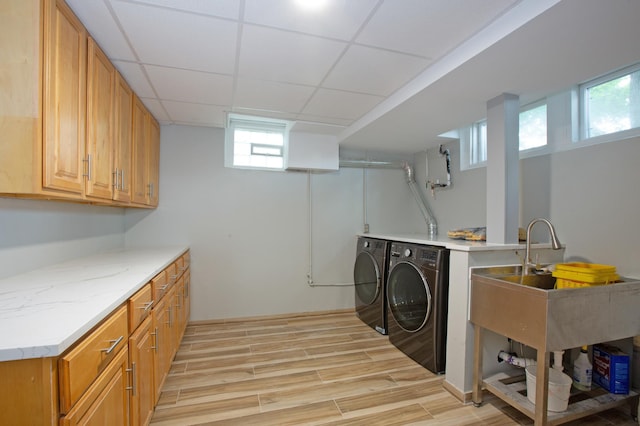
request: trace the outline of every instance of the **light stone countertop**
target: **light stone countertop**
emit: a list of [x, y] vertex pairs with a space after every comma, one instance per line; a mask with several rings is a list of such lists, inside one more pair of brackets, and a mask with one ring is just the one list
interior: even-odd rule
[[0, 361], [4, 361], [58, 356], [70, 347], [81, 337], [112, 312], [151, 279], [185, 252], [185, 247], [165, 248], [132, 248], [113, 250], [57, 264], [0, 280]]
[[[457, 251], [487, 251], [525, 249], [526, 245], [524, 241], [519, 243], [509, 244], [488, 243], [484, 241], [471, 241], [452, 239], [446, 236], [436, 236], [436, 238], [431, 238], [426, 234], [397, 234], [375, 233], [359, 233], [358, 236], [381, 239], [390, 241], [403, 242], [438, 246]], [[550, 247], [550, 243], [536, 244], [531, 247]]]

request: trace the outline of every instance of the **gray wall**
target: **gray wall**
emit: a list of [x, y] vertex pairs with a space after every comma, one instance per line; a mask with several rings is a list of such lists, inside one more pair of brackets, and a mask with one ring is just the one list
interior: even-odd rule
[[121, 247], [124, 243], [124, 209], [62, 202], [0, 198], [0, 278], [5, 277], [67, 260], [76, 257], [84, 256], [116, 247]]
[[[402, 170], [380, 170], [342, 169], [337, 172], [315, 174], [233, 169], [224, 167], [224, 131], [219, 129], [177, 126], [162, 127], [161, 156], [160, 207], [153, 211], [126, 211], [126, 244], [131, 246], [157, 244], [181, 244], [190, 246], [192, 251], [192, 320], [199, 320], [353, 308], [354, 298], [352, 271], [357, 233], [363, 230], [363, 179], [366, 179], [367, 218], [371, 232], [415, 232], [427, 227], [407, 187]], [[313, 286], [308, 284], [310, 250]], [[309, 218], [312, 225], [309, 233]]]

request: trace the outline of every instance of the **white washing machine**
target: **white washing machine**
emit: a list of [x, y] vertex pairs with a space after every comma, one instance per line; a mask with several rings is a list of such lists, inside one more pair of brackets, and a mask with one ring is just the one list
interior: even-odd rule
[[445, 373], [448, 300], [449, 252], [446, 248], [408, 243], [393, 242], [390, 249], [389, 272], [387, 280], [388, 320], [388, 333], [390, 342], [416, 362], [435, 373]]
[[386, 283], [388, 256], [390, 245], [390, 241], [358, 236], [354, 273], [356, 315], [366, 324], [382, 334], [387, 334], [387, 308], [385, 287]]

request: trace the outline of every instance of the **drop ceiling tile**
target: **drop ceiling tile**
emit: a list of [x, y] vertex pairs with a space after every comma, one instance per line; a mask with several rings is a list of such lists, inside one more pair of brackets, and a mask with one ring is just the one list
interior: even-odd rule
[[222, 19], [137, 4], [127, 3], [113, 0], [113, 7], [141, 62], [151, 64], [229, 74], [234, 72], [237, 32], [237, 23]]
[[239, 76], [297, 84], [317, 85], [323, 78], [345, 48], [346, 43], [305, 35], [251, 25], [244, 25], [242, 37], [242, 47], [239, 63]]
[[275, 111], [294, 113], [299, 113], [314, 91], [314, 87], [297, 85], [241, 78], [238, 79], [234, 101], [235, 106], [249, 109]]
[[225, 121], [225, 108], [218, 106], [207, 105], [170, 101], [162, 101], [163, 104], [172, 122], [180, 124], [195, 125], [200, 125], [210, 127], [224, 127]]
[[136, 93], [139, 97], [152, 98], [156, 97], [156, 95], [141, 67], [138, 63], [118, 61], [113, 61], [114, 65], [122, 75], [129, 85]]
[[[135, 61], [136, 58], [128, 43], [106, 5], [103, 1], [71, 0], [66, 1], [78, 17], [86, 26], [91, 35], [98, 43], [107, 56], [112, 59], [117, 59]], [[99, 16], [101, 19], [94, 19]]]
[[197, 103], [219, 105], [230, 105], [232, 100], [232, 95], [233, 77], [226, 75], [217, 74], [148, 65], [144, 65], [152, 85], [156, 88], [157, 95], [161, 99]]
[[239, 19], [240, 0], [159, 0], [136, 0], [140, 3], [143, 3], [196, 13], [232, 19]]
[[428, 60], [415, 56], [384, 50], [355, 45], [352, 45], [323, 82], [323, 87], [386, 96], [391, 94], [418, 74], [429, 64]]
[[336, 0], [328, 2], [321, 10], [311, 10], [300, 6], [301, 1], [285, 0], [245, 0], [244, 21], [294, 31], [346, 40], [351, 40], [376, 5], [378, 0]]
[[313, 133], [331, 135], [337, 135], [345, 129], [351, 122], [351, 120], [329, 119], [301, 114], [298, 116], [296, 121], [292, 128], [291, 132]]
[[243, 115], [259, 117], [264, 118], [271, 118], [288, 121], [295, 121], [295, 119], [291, 113], [285, 113], [273, 111], [267, 111], [263, 110], [257, 111], [253, 109], [249, 109], [240, 107], [233, 107], [230, 112], [231, 112]]
[[403, 7], [398, 7], [397, 2], [385, 1], [362, 32], [358, 36], [356, 42], [419, 55], [431, 58], [437, 58], [445, 54], [476, 33], [511, 5], [519, 0], [488, 0], [484, 1], [468, 0], [426, 1], [422, 0], [403, 0]]
[[165, 109], [159, 100], [150, 98], [141, 98], [143, 103], [154, 117], [154, 118], [160, 122], [169, 122], [171, 121]]
[[384, 99], [383, 97], [371, 95], [327, 89], [319, 89], [305, 108], [302, 114], [312, 115], [329, 118], [331, 117], [349, 120], [355, 120], [359, 118]]

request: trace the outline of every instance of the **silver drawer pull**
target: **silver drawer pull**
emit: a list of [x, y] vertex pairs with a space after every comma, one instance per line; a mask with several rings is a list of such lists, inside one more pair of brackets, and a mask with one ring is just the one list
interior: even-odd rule
[[109, 348], [103, 349], [100, 351], [107, 353], [105, 354], [110, 354], [117, 346], [122, 340], [123, 340], [124, 336], [120, 336], [118, 339], [112, 340], [108, 340], [113, 343], [112, 344]]
[[160, 288], [161, 291], [165, 291], [170, 285], [170, 283], [168, 283], [166, 284]]
[[149, 302], [144, 304], [144, 305], [139, 308], [142, 309], [146, 312], [150, 310], [152, 307], [154, 302], [153, 300]]

